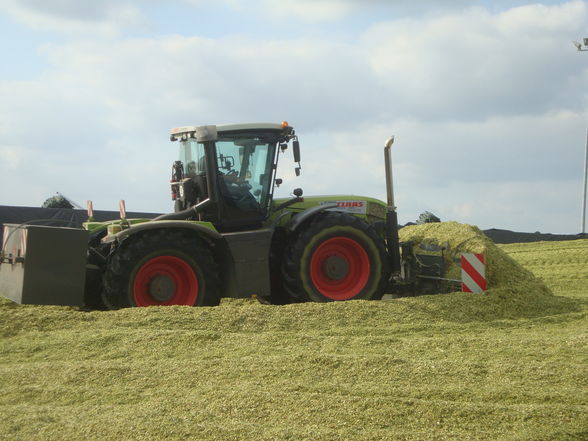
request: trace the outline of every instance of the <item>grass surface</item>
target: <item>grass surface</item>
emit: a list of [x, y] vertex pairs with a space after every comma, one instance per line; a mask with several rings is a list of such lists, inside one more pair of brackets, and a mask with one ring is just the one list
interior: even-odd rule
[[516, 274], [536, 274], [527, 284], [508, 286], [509, 274], [495, 273], [500, 281], [487, 295], [457, 293], [374, 302], [356, 301], [339, 303], [269, 306], [246, 300], [229, 300], [214, 308], [143, 308], [106, 312], [83, 312], [72, 308], [23, 306], [0, 300], [0, 439], [7, 440], [427, 440], [584, 441], [588, 439], [588, 240], [506, 245], [499, 250], [517, 261]]

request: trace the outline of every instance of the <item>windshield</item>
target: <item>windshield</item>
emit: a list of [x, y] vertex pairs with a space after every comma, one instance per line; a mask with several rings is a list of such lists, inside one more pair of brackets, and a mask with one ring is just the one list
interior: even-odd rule
[[217, 162], [219, 170], [225, 177], [225, 183], [247, 189], [261, 207], [266, 207], [270, 186], [273, 156], [273, 147], [275, 140], [271, 141], [267, 139], [249, 135], [238, 135], [227, 137], [221, 135], [216, 144], [217, 156]]

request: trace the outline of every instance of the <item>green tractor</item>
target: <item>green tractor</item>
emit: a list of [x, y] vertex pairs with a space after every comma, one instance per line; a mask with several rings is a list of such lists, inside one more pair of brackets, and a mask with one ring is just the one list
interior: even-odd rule
[[120, 220], [104, 223], [88, 221], [82, 229], [14, 225], [5, 227], [0, 267], [0, 294], [20, 303], [73, 305], [93, 308], [106, 307], [112, 309], [140, 306], [169, 305], [216, 306], [223, 297], [242, 298], [255, 297], [263, 302], [277, 304], [312, 301], [322, 302], [358, 299], [380, 299], [384, 293], [410, 293], [423, 288], [435, 292], [437, 281], [443, 278], [442, 259], [435, 256], [416, 257], [410, 244], [399, 244], [397, 216], [394, 205], [390, 152], [393, 137], [385, 142], [387, 203], [372, 198], [353, 196], [303, 197], [302, 189], [294, 189], [292, 199], [273, 198], [274, 189], [283, 182], [276, 176], [279, 157], [290, 147], [293, 151], [296, 175], [300, 174], [300, 147], [294, 129], [285, 122], [281, 124], [243, 124], [181, 127], [171, 130], [171, 141], [179, 143], [179, 158], [172, 166], [171, 192], [175, 207], [174, 212], [151, 219], [126, 219], [123, 212]]

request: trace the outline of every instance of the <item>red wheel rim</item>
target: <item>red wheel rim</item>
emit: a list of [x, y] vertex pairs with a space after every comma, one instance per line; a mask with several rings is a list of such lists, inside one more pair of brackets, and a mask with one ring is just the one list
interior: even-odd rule
[[173, 305], [184, 305], [193, 306], [197, 300], [199, 288], [198, 279], [193, 269], [186, 261], [178, 257], [165, 255], [152, 258], [143, 264], [135, 276], [133, 287], [133, 296], [136, 306]]
[[313, 253], [310, 264], [310, 277], [317, 290], [324, 296], [333, 300], [348, 300], [358, 295], [364, 288], [368, 282], [370, 269], [370, 261], [367, 253], [361, 244], [351, 238], [338, 236], [329, 239], [322, 243]]

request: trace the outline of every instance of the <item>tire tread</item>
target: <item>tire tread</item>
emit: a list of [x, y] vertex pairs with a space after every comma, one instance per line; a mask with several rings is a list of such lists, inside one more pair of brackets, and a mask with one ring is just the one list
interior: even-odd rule
[[110, 310], [135, 306], [131, 302], [129, 293], [127, 292], [130, 276], [141, 258], [158, 249], [175, 249], [185, 254], [197, 262], [204, 279], [205, 290], [198, 296], [198, 306], [211, 306], [218, 305], [220, 301], [220, 284], [218, 268], [210, 250], [196, 237], [181, 231], [158, 230], [158, 231], [141, 234], [126, 240], [109, 256], [103, 282], [103, 301]]
[[[338, 226], [343, 227], [351, 227], [363, 233], [376, 245], [378, 254], [382, 265], [382, 274], [373, 294], [368, 298], [376, 300], [381, 298], [387, 285], [389, 270], [389, 265], [386, 255], [384, 242], [372, 226], [360, 218], [346, 213], [338, 212], [322, 212], [314, 217], [297, 232], [291, 238], [285, 252], [281, 269], [284, 286], [291, 302], [295, 303], [311, 301], [312, 297], [304, 288], [301, 276], [301, 260], [306, 248], [311, 240], [319, 233], [325, 229]], [[328, 301], [331, 299], [321, 298], [320, 301]], [[362, 293], [355, 298], [364, 298]]]

